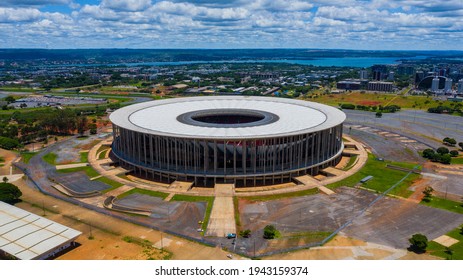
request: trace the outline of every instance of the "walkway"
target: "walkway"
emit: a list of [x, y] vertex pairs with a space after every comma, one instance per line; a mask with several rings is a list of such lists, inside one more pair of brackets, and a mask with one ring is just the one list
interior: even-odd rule
[[233, 202], [234, 188], [234, 184], [215, 184], [215, 197], [213, 205], [207, 230], [205, 235], [208, 236], [223, 237], [230, 233], [236, 233], [236, 226], [234, 214], [234, 206]]

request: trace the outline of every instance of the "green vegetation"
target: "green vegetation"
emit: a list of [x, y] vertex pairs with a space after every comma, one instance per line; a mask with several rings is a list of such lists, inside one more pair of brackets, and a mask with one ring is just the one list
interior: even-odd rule
[[266, 227], [265, 225], [263, 236], [264, 239], [272, 239], [277, 238], [281, 236], [280, 232], [278, 231], [274, 225], [267, 225]]
[[442, 209], [461, 214], [463, 214], [463, 208], [462, 203], [437, 197], [433, 196], [432, 198], [429, 198], [429, 201], [424, 200], [419, 203], [430, 207], [432, 207]]
[[310, 231], [308, 232], [303, 232], [287, 233], [283, 233], [281, 237], [282, 238], [292, 239], [296, 239], [299, 241], [301, 238], [305, 244], [317, 242], [320, 242], [326, 238], [332, 233], [330, 232], [314, 232]]
[[148, 240], [136, 237], [130, 236], [125, 236], [121, 239], [128, 243], [132, 243], [140, 246], [144, 248], [143, 252], [147, 259], [148, 260], [153, 260], [157, 259], [168, 260], [172, 257], [173, 254], [171, 252], [164, 250], [164, 248], [159, 249], [155, 248], [153, 243]]
[[239, 232], [239, 236], [240, 236], [244, 238], [249, 238], [251, 235], [251, 230], [247, 229], [245, 230], [243, 230]]
[[58, 158], [57, 154], [53, 153], [49, 153], [45, 155], [42, 158], [43, 160], [49, 164], [54, 165], [58, 164], [56, 162], [57, 156]]
[[432, 241], [428, 242], [427, 252], [432, 255], [447, 259], [463, 260], [463, 238], [462, 229], [463, 225], [458, 228], [454, 229], [446, 234], [446, 235], [458, 240], [459, 242], [449, 247], [446, 247], [436, 242]]
[[349, 170], [353, 167], [355, 162], [356, 162], [358, 156], [356, 155], [352, 155], [354, 156], [350, 156], [349, 161], [345, 167], [343, 169], [344, 171], [348, 171]]
[[0, 136], [0, 148], [2, 148], [7, 150], [11, 150], [17, 148], [21, 146], [18, 140], [9, 138], [8, 137]]
[[312, 188], [314, 189], [310, 189], [301, 191], [285, 193], [271, 195], [255, 196], [243, 197], [240, 199], [245, 199], [251, 201], [266, 201], [278, 199], [289, 198], [316, 194], [319, 192], [317, 188]]
[[19, 155], [21, 155], [21, 159], [24, 163], [28, 164], [31, 158], [37, 154], [39, 152], [24, 152]]
[[463, 164], [463, 157], [460, 157], [456, 158], [452, 158], [451, 163], [452, 164]]
[[114, 181], [106, 177], [101, 177], [95, 180], [98, 181], [99, 181], [108, 185], [112, 187], [111, 188], [104, 190], [103, 193], [105, 193], [120, 187], [124, 185], [123, 184], [116, 181]]
[[88, 153], [90, 152], [81, 152], [80, 155], [81, 159], [80, 160], [81, 163], [84, 163], [88, 162]]
[[101, 175], [90, 166], [83, 166], [85, 167], [80, 167], [65, 169], [57, 170], [57, 172], [64, 173], [68, 173], [79, 172], [84, 171], [89, 178], [92, 178]]
[[213, 203], [214, 201], [214, 197], [197, 196], [193, 196], [183, 195], [175, 194], [171, 200], [172, 201], [177, 201], [198, 202], [206, 202], [207, 204], [204, 219], [201, 227], [203, 231], [201, 234], [203, 235], [207, 228], [210, 217], [211, 212]]
[[1, 183], [0, 184], [0, 201], [2, 201], [8, 203], [13, 203], [17, 202], [22, 195], [22, 193], [17, 186], [14, 185], [10, 183], [7, 183], [8, 180], [5, 181]]
[[[377, 191], [382, 193], [394, 185], [407, 174], [403, 171], [396, 170], [385, 167], [387, 164], [394, 165], [410, 169], [414, 169], [415, 165], [411, 163], [406, 163], [386, 161], [378, 161], [373, 154], [369, 154], [368, 159], [364, 167], [360, 171], [345, 179], [328, 185], [326, 186], [331, 189], [343, 186], [354, 187], [364, 178], [371, 175], [373, 178], [365, 183], [362, 184], [362, 187]], [[390, 194], [405, 197], [409, 197], [413, 192], [408, 190], [408, 188], [420, 175], [416, 174], [412, 174], [400, 184], [396, 188], [390, 192]]]
[[234, 210], [234, 214], [236, 226], [237, 230], [240, 230], [241, 226], [240, 214], [239, 209], [239, 202], [238, 197], [234, 196], [233, 198]]
[[428, 245], [428, 240], [426, 236], [418, 233], [419, 234], [415, 234], [409, 239], [410, 245], [409, 249], [414, 252], [419, 253], [423, 253], [425, 252]]
[[358, 91], [354, 91], [347, 94], [323, 94], [319, 92], [311, 96], [311, 98], [317, 98], [314, 101], [337, 107], [340, 104], [349, 103], [354, 105], [373, 106], [378, 106], [396, 105], [402, 108], [412, 108], [426, 110], [432, 107], [436, 107], [441, 105], [449, 107], [454, 107], [452, 101], [445, 101], [435, 100], [431, 97], [423, 96], [408, 96], [389, 94], [365, 93]]
[[165, 199], [168, 195], [168, 193], [166, 193], [155, 191], [143, 189], [135, 188], [118, 196], [117, 198], [120, 199], [124, 198], [132, 194], [136, 194], [134, 193], [145, 195], [156, 197], [161, 197], [159, 198]]

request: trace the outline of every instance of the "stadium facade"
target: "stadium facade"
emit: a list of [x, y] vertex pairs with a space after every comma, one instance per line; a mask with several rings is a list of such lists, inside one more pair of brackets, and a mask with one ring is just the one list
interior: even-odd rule
[[113, 125], [114, 140], [112, 146], [112, 155], [116, 157], [122, 167], [132, 170], [137, 176], [164, 182], [172, 182], [176, 180], [191, 181], [197, 186], [212, 186], [216, 183], [234, 183], [238, 186], [254, 186], [287, 182], [298, 176], [307, 174], [316, 175], [320, 169], [335, 165], [339, 162], [343, 148], [342, 135], [342, 126], [346, 117], [344, 113], [335, 108], [317, 103], [288, 99], [265, 97], [220, 96], [169, 99], [140, 103], [122, 108], [112, 113], [110, 119]]

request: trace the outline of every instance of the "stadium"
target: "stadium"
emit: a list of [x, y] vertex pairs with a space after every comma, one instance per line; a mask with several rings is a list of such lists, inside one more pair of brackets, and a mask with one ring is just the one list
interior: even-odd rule
[[346, 117], [344, 113], [335, 108], [317, 103], [288, 99], [265, 97], [220, 96], [178, 98], [146, 102], [127, 106], [112, 113], [110, 119], [113, 125], [113, 133], [112, 156], [119, 162], [120, 166], [131, 171], [134, 175], [153, 180], [170, 183], [177, 180], [193, 182], [195, 186], [213, 186], [218, 183], [233, 183], [238, 187], [244, 186], [248, 187], [288, 182], [301, 175], [316, 175], [320, 169], [336, 165], [340, 160], [343, 149], [342, 134], [342, 126]]

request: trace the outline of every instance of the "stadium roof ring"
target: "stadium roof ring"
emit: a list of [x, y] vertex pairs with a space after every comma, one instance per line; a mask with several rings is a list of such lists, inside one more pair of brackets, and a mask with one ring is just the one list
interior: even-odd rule
[[333, 107], [312, 102], [289, 99], [266, 97], [210, 96], [159, 100], [136, 104], [119, 109], [111, 114], [110, 119], [113, 124], [113, 155], [117, 157], [122, 166], [131, 169], [140, 176], [168, 182], [179, 180], [193, 181], [198, 185], [210, 185], [220, 182], [232, 182], [240, 186], [253, 186], [291, 180], [293, 176], [305, 174], [316, 174], [318, 169], [335, 164], [339, 161], [343, 147], [342, 140], [342, 125], [346, 117], [344, 113]]

